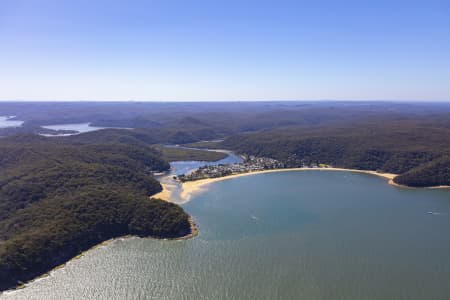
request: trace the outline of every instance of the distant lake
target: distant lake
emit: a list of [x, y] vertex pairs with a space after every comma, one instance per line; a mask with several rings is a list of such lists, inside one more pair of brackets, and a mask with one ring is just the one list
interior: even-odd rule
[[0, 116], [0, 128], [1, 128], [19, 127], [23, 125], [24, 121], [14, 120], [12, 120], [10, 119], [14, 117], [12, 116]]
[[107, 127], [98, 127], [89, 125], [92, 123], [77, 123], [75, 124], [64, 124], [52, 125], [40, 126], [43, 128], [54, 130], [68, 130], [75, 131], [78, 133], [64, 134], [59, 134], [55, 135], [51, 134], [42, 134], [45, 136], [68, 136], [70, 135], [82, 133], [104, 129]]
[[450, 190], [402, 189], [388, 185], [385, 180], [371, 175], [346, 172], [320, 171], [299, 171], [261, 174], [237, 178], [211, 184], [208, 191], [193, 197], [183, 208], [197, 220], [201, 234], [194, 239], [183, 241], [166, 241], [140, 238], [120, 239], [90, 251], [80, 259], [71, 261], [63, 268], [53, 271], [51, 276], [33, 282], [24, 289], [3, 294], [0, 299], [272, 299], [330, 299], [354, 300], [450, 299]]

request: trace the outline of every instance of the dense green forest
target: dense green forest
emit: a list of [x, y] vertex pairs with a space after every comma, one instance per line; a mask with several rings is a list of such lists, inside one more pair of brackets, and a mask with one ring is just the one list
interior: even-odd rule
[[161, 146], [157, 148], [162, 152], [164, 158], [168, 161], [211, 161], [217, 161], [226, 158], [228, 154], [221, 152], [209, 151], [205, 151], [193, 149], [188, 149], [180, 147], [163, 147]]
[[39, 275], [64, 262], [100, 242], [110, 238], [130, 234], [157, 237], [181, 237], [191, 232], [187, 214], [177, 205], [147, 197], [161, 191], [161, 185], [151, 176], [152, 172], [168, 170], [169, 165], [162, 157], [161, 152], [149, 146], [120, 143], [86, 144], [36, 136], [18, 136], [2, 139], [0, 146], [0, 247], [0, 289], [5, 289]]
[[[0, 136], [12, 135], [20, 133], [37, 133], [43, 129], [38, 126], [56, 124], [81, 123], [91, 122], [93, 126], [147, 129], [154, 143], [177, 144], [216, 139], [246, 132], [254, 132], [292, 126], [333, 126], [338, 123], [368, 122], [390, 120], [409, 120], [414, 122], [424, 118], [434, 123], [447, 122], [450, 111], [450, 103], [407, 103], [385, 102], [359, 102], [331, 101], [315, 102], [299, 101], [275, 102], [182, 102], [122, 102], [62, 102], [58, 103], [50, 102], [13, 102], [0, 104], [0, 115], [16, 116], [16, 119], [24, 121], [23, 127], [17, 128], [0, 128]], [[47, 130], [40, 133], [51, 133]]]
[[395, 178], [396, 183], [410, 186], [419, 187], [442, 186], [450, 186], [450, 156], [443, 156], [428, 163], [424, 164], [412, 169], [401, 175]]
[[205, 139], [209, 139], [216, 136], [208, 130], [196, 128], [185, 128], [179, 129], [166, 128], [148, 129], [138, 128], [133, 130], [121, 129], [106, 129], [98, 131], [89, 132], [79, 135], [57, 138], [62, 141], [74, 143], [81, 143], [86, 144], [97, 143], [100, 139], [100, 141], [109, 143], [114, 142], [139, 145], [166, 144], [183, 144]]
[[289, 167], [323, 163], [339, 167], [366, 170], [372, 170], [400, 174], [394, 181], [400, 184], [417, 187], [444, 185], [449, 185], [450, 181], [449, 157], [450, 151], [450, 122], [444, 123], [438, 122], [434, 119], [410, 121], [384, 120], [384, 122], [371, 122], [367, 121], [349, 124], [337, 123], [333, 126], [285, 127], [286, 128], [232, 136], [222, 142], [221, 146], [241, 153], [274, 158], [283, 162]]
[[[400, 174], [394, 182], [415, 187], [450, 185], [450, 104], [347, 102], [177, 103], [75, 103], [1, 103], [0, 115], [13, 115], [26, 122], [20, 128], [0, 128], [0, 289], [4, 289], [43, 273], [94, 245], [109, 238], [129, 234], [158, 237], [178, 237], [190, 232], [188, 215], [179, 206], [147, 197], [161, 191], [161, 186], [152, 176], [152, 172], [161, 172], [169, 168], [168, 160], [219, 160], [224, 154], [184, 149], [163, 149], [158, 144], [188, 144], [196, 147], [225, 148], [241, 153], [278, 159], [290, 167], [321, 163], [339, 167], [381, 171]], [[67, 137], [45, 138], [35, 133], [55, 133], [41, 128], [42, 125], [88, 122], [98, 126], [125, 127], [134, 129], [106, 129]]]

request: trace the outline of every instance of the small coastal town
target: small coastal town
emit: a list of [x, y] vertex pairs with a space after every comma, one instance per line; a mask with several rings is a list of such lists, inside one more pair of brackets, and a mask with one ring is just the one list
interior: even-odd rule
[[[230, 175], [275, 169], [282, 169], [288, 167], [286, 164], [275, 159], [264, 157], [256, 157], [252, 155], [242, 155], [243, 159], [243, 163], [224, 164], [204, 166], [197, 169], [190, 173], [181, 175], [177, 177], [181, 182], [192, 181], [209, 178], [216, 178]], [[320, 167], [328, 167], [327, 165], [321, 164], [302, 164], [301, 167], [317, 168]]]

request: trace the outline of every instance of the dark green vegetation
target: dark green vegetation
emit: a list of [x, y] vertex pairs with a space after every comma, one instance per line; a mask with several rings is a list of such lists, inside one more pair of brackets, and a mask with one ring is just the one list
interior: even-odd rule
[[168, 161], [206, 161], [210, 162], [213, 161], [217, 161], [226, 158], [228, 155], [222, 152], [206, 151], [176, 147], [160, 147], [159, 149], [162, 153], [164, 158]]
[[336, 123], [332, 126], [315, 126], [291, 127], [266, 131], [257, 133], [237, 135], [229, 138], [222, 142], [222, 146], [239, 152], [257, 156], [271, 157], [280, 160], [290, 167], [322, 163], [338, 167], [366, 170], [374, 170], [391, 173], [402, 174], [393, 180], [400, 184], [417, 187], [445, 185], [450, 185], [450, 120], [446, 115], [439, 119], [399, 120], [384, 119], [359, 121], [351, 124], [341, 123]]
[[[43, 273], [103, 240], [126, 234], [161, 237], [177, 237], [189, 232], [188, 216], [178, 206], [157, 200], [149, 200], [147, 196], [160, 192], [161, 186], [151, 176], [152, 171], [162, 171], [170, 168], [166, 160], [214, 160], [222, 158], [222, 154], [178, 149], [158, 150], [155, 144], [189, 144], [197, 147], [226, 148], [242, 153], [275, 158], [291, 167], [314, 163], [324, 163], [339, 167], [381, 171], [402, 174], [394, 180], [400, 184], [420, 187], [427, 186], [450, 185], [450, 104], [347, 102], [331, 102], [311, 103], [305, 102], [221, 103], [1, 103], [0, 115], [14, 115], [25, 122], [24, 127], [0, 129], [0, 231], [0, 288], [4, 289]], [[107, 129], [68, 137], [44, 138], [33, 134], [47, 132], [39, 126], [43, 125], [90, 122], [95, 126], [130, 127], [134, 130]], [[200, 142], [224, 138], [223, 142]]]
[[442, 185], [446, 186], [450, 186], [450, 156], [444, 156], [431, 161], [431, 162], [424, 164], [412, 169], [401, 175], [395, 178], [396, 183], [410, 186], [419, 187], [441, 186]]
[[35, 136], [19, 136], [0, 140], [0, 289], [8, 288], [39, 275], [62, 263], [102, 241], [115, 237], [130, 234], [141, 236], [162, 237], [166, 238], [183, 236], [191, 232], [187, 214], [176, 205], [147, 197], [161, 191], [161, 185], [151, 176], [151, 172], [167, 170], [169, 166], [159, 151], [145, 145], [118, 143], [108, 143], [98, 137], [98, 144], [84, 144], [66, 139], [46, 138]]
[[189, 147], [203, 149], [222, 149], [223, 145], [222, 147], [221, 142], [224, 140], [218, 140], [214, 141], [204, 141], [196, 142], [185, 144], [182, 146]]
[[[14, 115], [19, 120], [25, 121], [24, 129], [0, 129], [0, 136], [22, 132], [36, 132], [40, 125], [62, 124], [91, 122], [93, 126], [108, 127], [118, 127], [150, 129], [152, 143], [173, 144], [179, 144], [219, 139], [244, 132], [254, 132], [292, 126], [333, 126], [337, 123], [351, 123], [386, 119], [391, 120], [409, 120], [413, 121], [417, 118], [425, 118], [435, 124], [434, 118], [450, 114], [450, 104], [418, 103], [367, 102], [232, 102], [180, 103], [130, 102], [118, 103], [92, 102], [42, 103], [11, 102], [0, 104], [0, 115]], [[143, 135], [149, 138], [149, 133]]]
[[[243, 102], [215, 103], [76, 103], [2, 103], [0, 107], [1, 115], [16, 115], [17, 119], [26, 121], [22, 129], [0, 129], [0, 136], [22, 132], [37, 132], [40, 125], [88, 122], [98, 126], [129, 127], [137, 128], [124, 135], [123, 130], [112, 129], [89, 133], [64, 139], [79, 143], [88, 144], [101, 142], [127, 144], [143, 146], [151, 144], [189, 144], [198, 147], [225, 147], [244, 153], [266, 156], [282, 160], [292, 166], [313, 162], [325, 163], [343, 167], [390, 172], [402, 174], [395, 181], [414, 186], [448, 184], [448, 173], [445, 168], [445, 157], [449, 155], [450, 103], [346, 102], [331, 102]], [[223, 143], [198, 141], [226, 139]], [[170, 159], [182, 159], [181, 156], [166, 156]], [[434, 174], [432, 179], [429, 174]]]

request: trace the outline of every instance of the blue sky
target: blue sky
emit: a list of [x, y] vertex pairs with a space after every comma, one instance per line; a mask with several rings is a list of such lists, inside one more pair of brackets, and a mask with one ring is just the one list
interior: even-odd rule
[[91, 1], [2, 0], [0, 4], [0, 100], [182, 100], [317, 100], [321, 99], [362, 100], [450, 100], [450, 1], [344, 1], [194, 1], [113, 1]]

